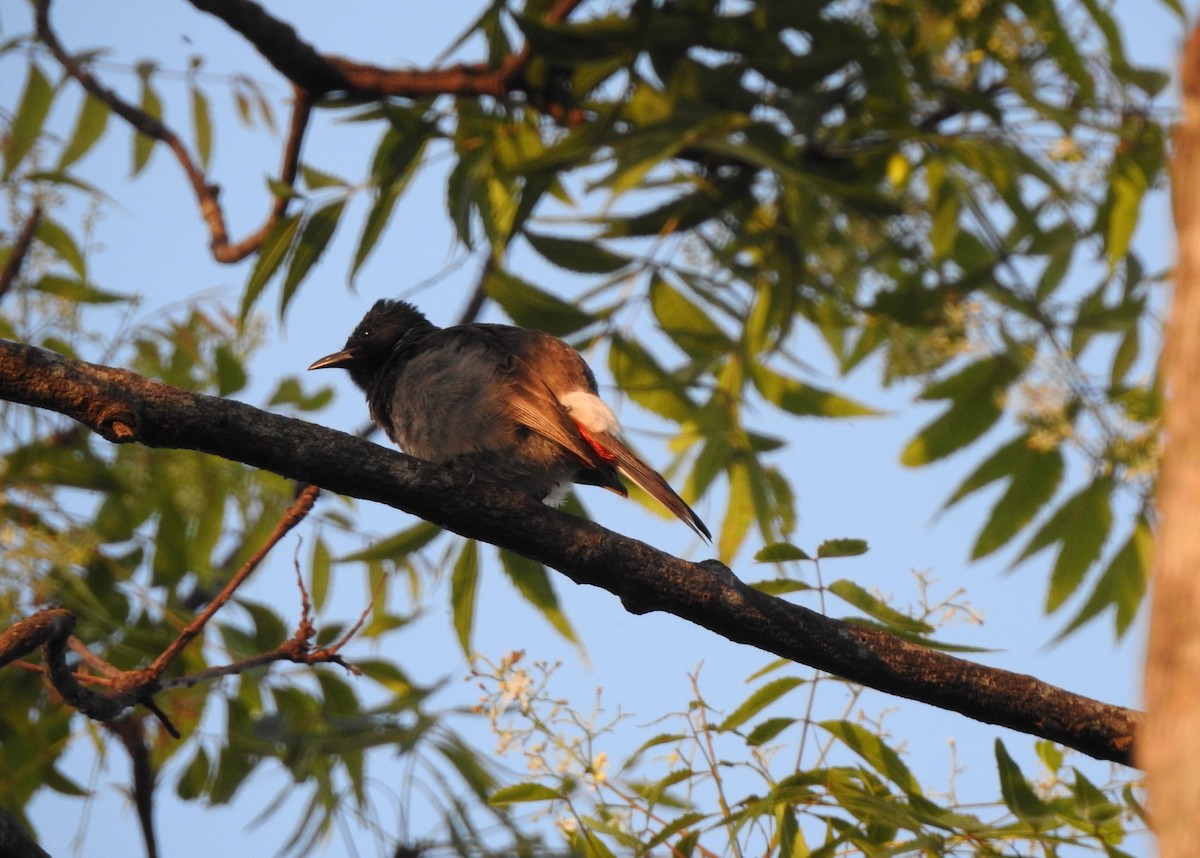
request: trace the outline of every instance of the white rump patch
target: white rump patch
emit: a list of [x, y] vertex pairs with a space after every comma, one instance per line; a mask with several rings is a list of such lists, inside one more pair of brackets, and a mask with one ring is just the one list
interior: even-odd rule
[[571, 415], [573, 419], [591, 432], [616, 434], [619, 430], [619, 424], [615, 414], [600, 398], [584, 390], [577, 390], [560, 397], [559, 401]]

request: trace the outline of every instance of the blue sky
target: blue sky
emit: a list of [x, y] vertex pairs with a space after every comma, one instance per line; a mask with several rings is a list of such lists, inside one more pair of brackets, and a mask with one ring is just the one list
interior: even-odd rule
[[[1109, 702], [1137, 706], [1143, 632], [1135, 631], [1117, 648], [1105, 621], [1050, 647], [1063, 619], [1042, 620], [1045, 565], [1034, 563], [1004, 575], [1010, 555], [970, 566], [966, 560], [982, 515], [996, 496], [987, 493], [939, 516], [945, 497], [979, 458], [973, 453], [916, 471], [898, 466], [903, 443], [938, 410], [910, 405], [911, 390], [878, 391], [870, 368], [843, 383], [818, 378], [892, 412], [887, 418], [846, 421], [798, 421], [780, 428], [796, 441], [780, 461], [797, 489], [800, 524], [794, 541], [808, 548], [834, 537], [864, 537], [872, 547], [865, 557], [826, 563], [825, 580], [844, 577], [893, 596], [900, 607], [917, 599], [914, 569], [931, 575], [938, 598], [963, 587], [984, 618], [982, 626], [952, 625], [940, 637], [997, 650], [979, 658]], [[744, 679], [771, 659], [663, 614], [630, 616], [610, 594], [557, 579], [559, 595], [586, 649], [586, 660], [522, 602], [497, 572], [483, 582], [474, 647], [493, 660], [520, 648], [536, 659], [562, 661], [552, 691], [586, 709], [598, 687], [607, 710], [633, 714], [611, 738], [610, 758], [618, 759], [649, 734], [643, 725], [687, 705], [694, 671], [711, 705], [729, 712], [751, 691]], [[275, 292], [263, 301], [270, 344], [252, 366], [252, 386], [241, 398], [259, 405], [281, 375], [300, 372], [314, 359], [336, 349], [370, 303], [430, 282], [412, 298], [443, 324], [457, 317], [477, 274], [477, 262], [458, 263], [441, 196], [442, 163], [424, 172], [394, 217], [392, 226], [351, 292], [345, 286], [356, 230], [344, 229], [298, 297], [281, 331], [274, 320]], [[159, 150], [144, 176], [129, 183], [129, 134], [114, 122], [103, 144], [79, 169], [116, 198], [98, 224], [92, 270], [99, 287], [141, 293], [147, 302], [121, 325], [128, 327], [201, 294], [235, 307], [249, 267], [213, 264], [192, 198], [174, 163]], [[221, 24], [183, 4], [148, 0], [115, 4], [59, 0], [52, 11], [63, 42], [75, 49], [110, 44], [115, 63], [131, 64], [152, 53], [165, 69], [184, 69], [192, 53], [205, 55], [207, 73], [249, 73], [280, 103], [287, 87]], [[428, 65], [478, 12], [478, 3], [402, 4], [363, 1], [332, 15], [328, 3], [297, 0], [270, 6], [324, 51], [394, 65]], [[869, 693], [855, 705], [872, 714], [888, 709], [886, 724], [918, 775], [932, 790], [947, 788], [955, 765], [960, 797], [996, 796], [992, 741], [999, 735], [1030, 773], [1032, 739], [921, 705]], [[262, 776], [227, 809], [213, 812], [171, 801], [170, 769], [157, 812], [164, 855], [174, 858], [256, 848], [273, 853], [295, 816], [285, 811], [252, 832], [244, 828], [285, 781]], [[113, 787], [125, 779], [126, 763], [119, 753], [93, 775], [101, 793], [86, 813], [82, 803], [45, 796], [31, 810], [44, 845], [53, 855], [105, 856], [137, 839], [135, 814]], [[244, 131], [230, 120], [229, 101], [216, 85], [208, 88], [219, 111], [214, 167], [235, 239], [259, 223], [268, 203], [262, 177], [276, 169], [278, 140]], [[399, 640], [397, 659], [420, 680], [459, 679], [466, 670], [440, 596], [433, 611]], [[598, 491], [584, 495], [591, 514], [604, 525], [695, 559], [706, 556], [685, 526]], [[305, 161], [355, 180], [366, 166], [376, 133], [321, 117], [306, 141]], [[1126, 0], [1116, 4], [1134, 59], [1153, 64], [1175, 56], [1183, 28], [1155, 2]], [[294, 602], [290, 540], [253, 580], [248, 596], [279, 605]], [[1136, 242], [1153, 269], [1170, 258], [1170, 223], [1163, 193], [1149, 202]], [[355, 429], [365, 421], [365, 406], [347, 378], [319, 378], [338, 387], [337, 405], [315, 419], [338, 428]], [[647, 432], [654, 420], [610, 389], [625, 426], [652, 461], [666, 461]], [[336, 580], [333, 614], [353, 618], [364, 604], [361, 574], [348, 568]], [[356, 508], [364, 532], [390, 534], [408, 522], [393, 511], [364, 504]], [[0, 0], [4, 38], [28, 28], [29, 7], [19, 0]], [[21, 85], [20, 60], [0, 61], [0, 104], [13, 105]], [[164, 79], [159, 87], [183, 127], [184, 85]], [[473, 703], [471, 686], [451, 681], [440, 699], [448, 705]], [[841, 692], [829, 684], [821, 694], [823, 717], [840, 717]], [[405, 825], [413, 837], [438, 835], [417, 806]], [[80, 752], [71, 776], [89, 783], [91, 757]], [[133, 92], [134, 76], [113, 69], [107, 76], [121, 91]], [[1102, 782], [1108, 767], [1077, 757], [1071, 760]], [[696, 508], [711, 526], [721, 515], [719, 499]], [[74, 101], [51, 118], [64, 131], [73, 119]], [[737, 570], [746, 579], [764, 577], [743, 556]], [[399, 776], [382, 760], [375, 772], [381, 783]], [[345, 223], [359, 223], [366, 206], [358, 200]], [[549, 286], [553, 275], [543, 269], [532, 279]], [[494, 740], [480, 730], [477, 744], [490, 750]], [[369, 837], [361, 835], [362, 854], [374, 854]], [[326, 854], [341, 855], [346, 847], [334, 842]]]

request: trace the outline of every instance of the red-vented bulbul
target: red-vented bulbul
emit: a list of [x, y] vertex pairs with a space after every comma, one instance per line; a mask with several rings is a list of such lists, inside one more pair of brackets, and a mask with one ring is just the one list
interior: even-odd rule
[[342, 367], [366, 394], [372, 418], [397, 445], [417, 458], [462, 469], [480, 479], [546, 499], [562, 495], [571, 483], [595, 485], [629, 496], [617, 473], [633, 481], [706, 539], [712, 540], [708, 528], [667, 483], [618, 439], [619, 426], [614, 412], [598, 397], [594, 375], [575, 348], [546, 332], [498, 324], [469, 324], [440, 329], [408, 302], [380, 300], [369, 310], [340, 351], [315, 361], [308, 369]]

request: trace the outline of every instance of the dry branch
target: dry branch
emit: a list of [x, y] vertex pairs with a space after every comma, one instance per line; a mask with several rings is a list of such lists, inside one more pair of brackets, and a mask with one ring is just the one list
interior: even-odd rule
[[929, 649], [881, 631], [835, 620], [746, 586], [718, 561], [691, 563], [499, 487], [472, 484], [448, 470], [406, 456], [350, 435], [266, 412], [247, 405], [165, 386], [124, 370], [90, 364], [25, 345], [0, 341], [0, 398], [68, 415], [112, 442], [203, 451], [342, 494], [394, 506], [466, 536], [503, 546], [557, 569], [576, 582], [601, 587], [617, 595], [633, 613], [665, 610], [725, 637], [874, 688], [1064, 744], [1096, 758], [1129, 763], [1138, 713], [1065, 691], [1029, 676], [985, 666]]

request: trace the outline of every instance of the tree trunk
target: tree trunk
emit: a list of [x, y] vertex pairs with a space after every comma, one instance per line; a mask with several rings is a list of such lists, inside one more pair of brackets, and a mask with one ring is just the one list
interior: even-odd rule
[[1147, 711], [1137, 745], [1138, 759], [1147, 772], [1151, 809], [1162, 858], [1183, 858], [1196, 853], [1197, 813], [1200, 808], [1200, 573], [1200, 388], [1200, 27], [1186, 42], [1182, 63], [1182, 118], [1176, 133], [1172, 181], [1173, 205], [1179, 244], [1173, 305], [1168, 324], [1163, 362], [1166, 396], [1164, 423], [1165, 441], [1159, 499], [1161, 519], [1157, 544], [1145, 686]]

